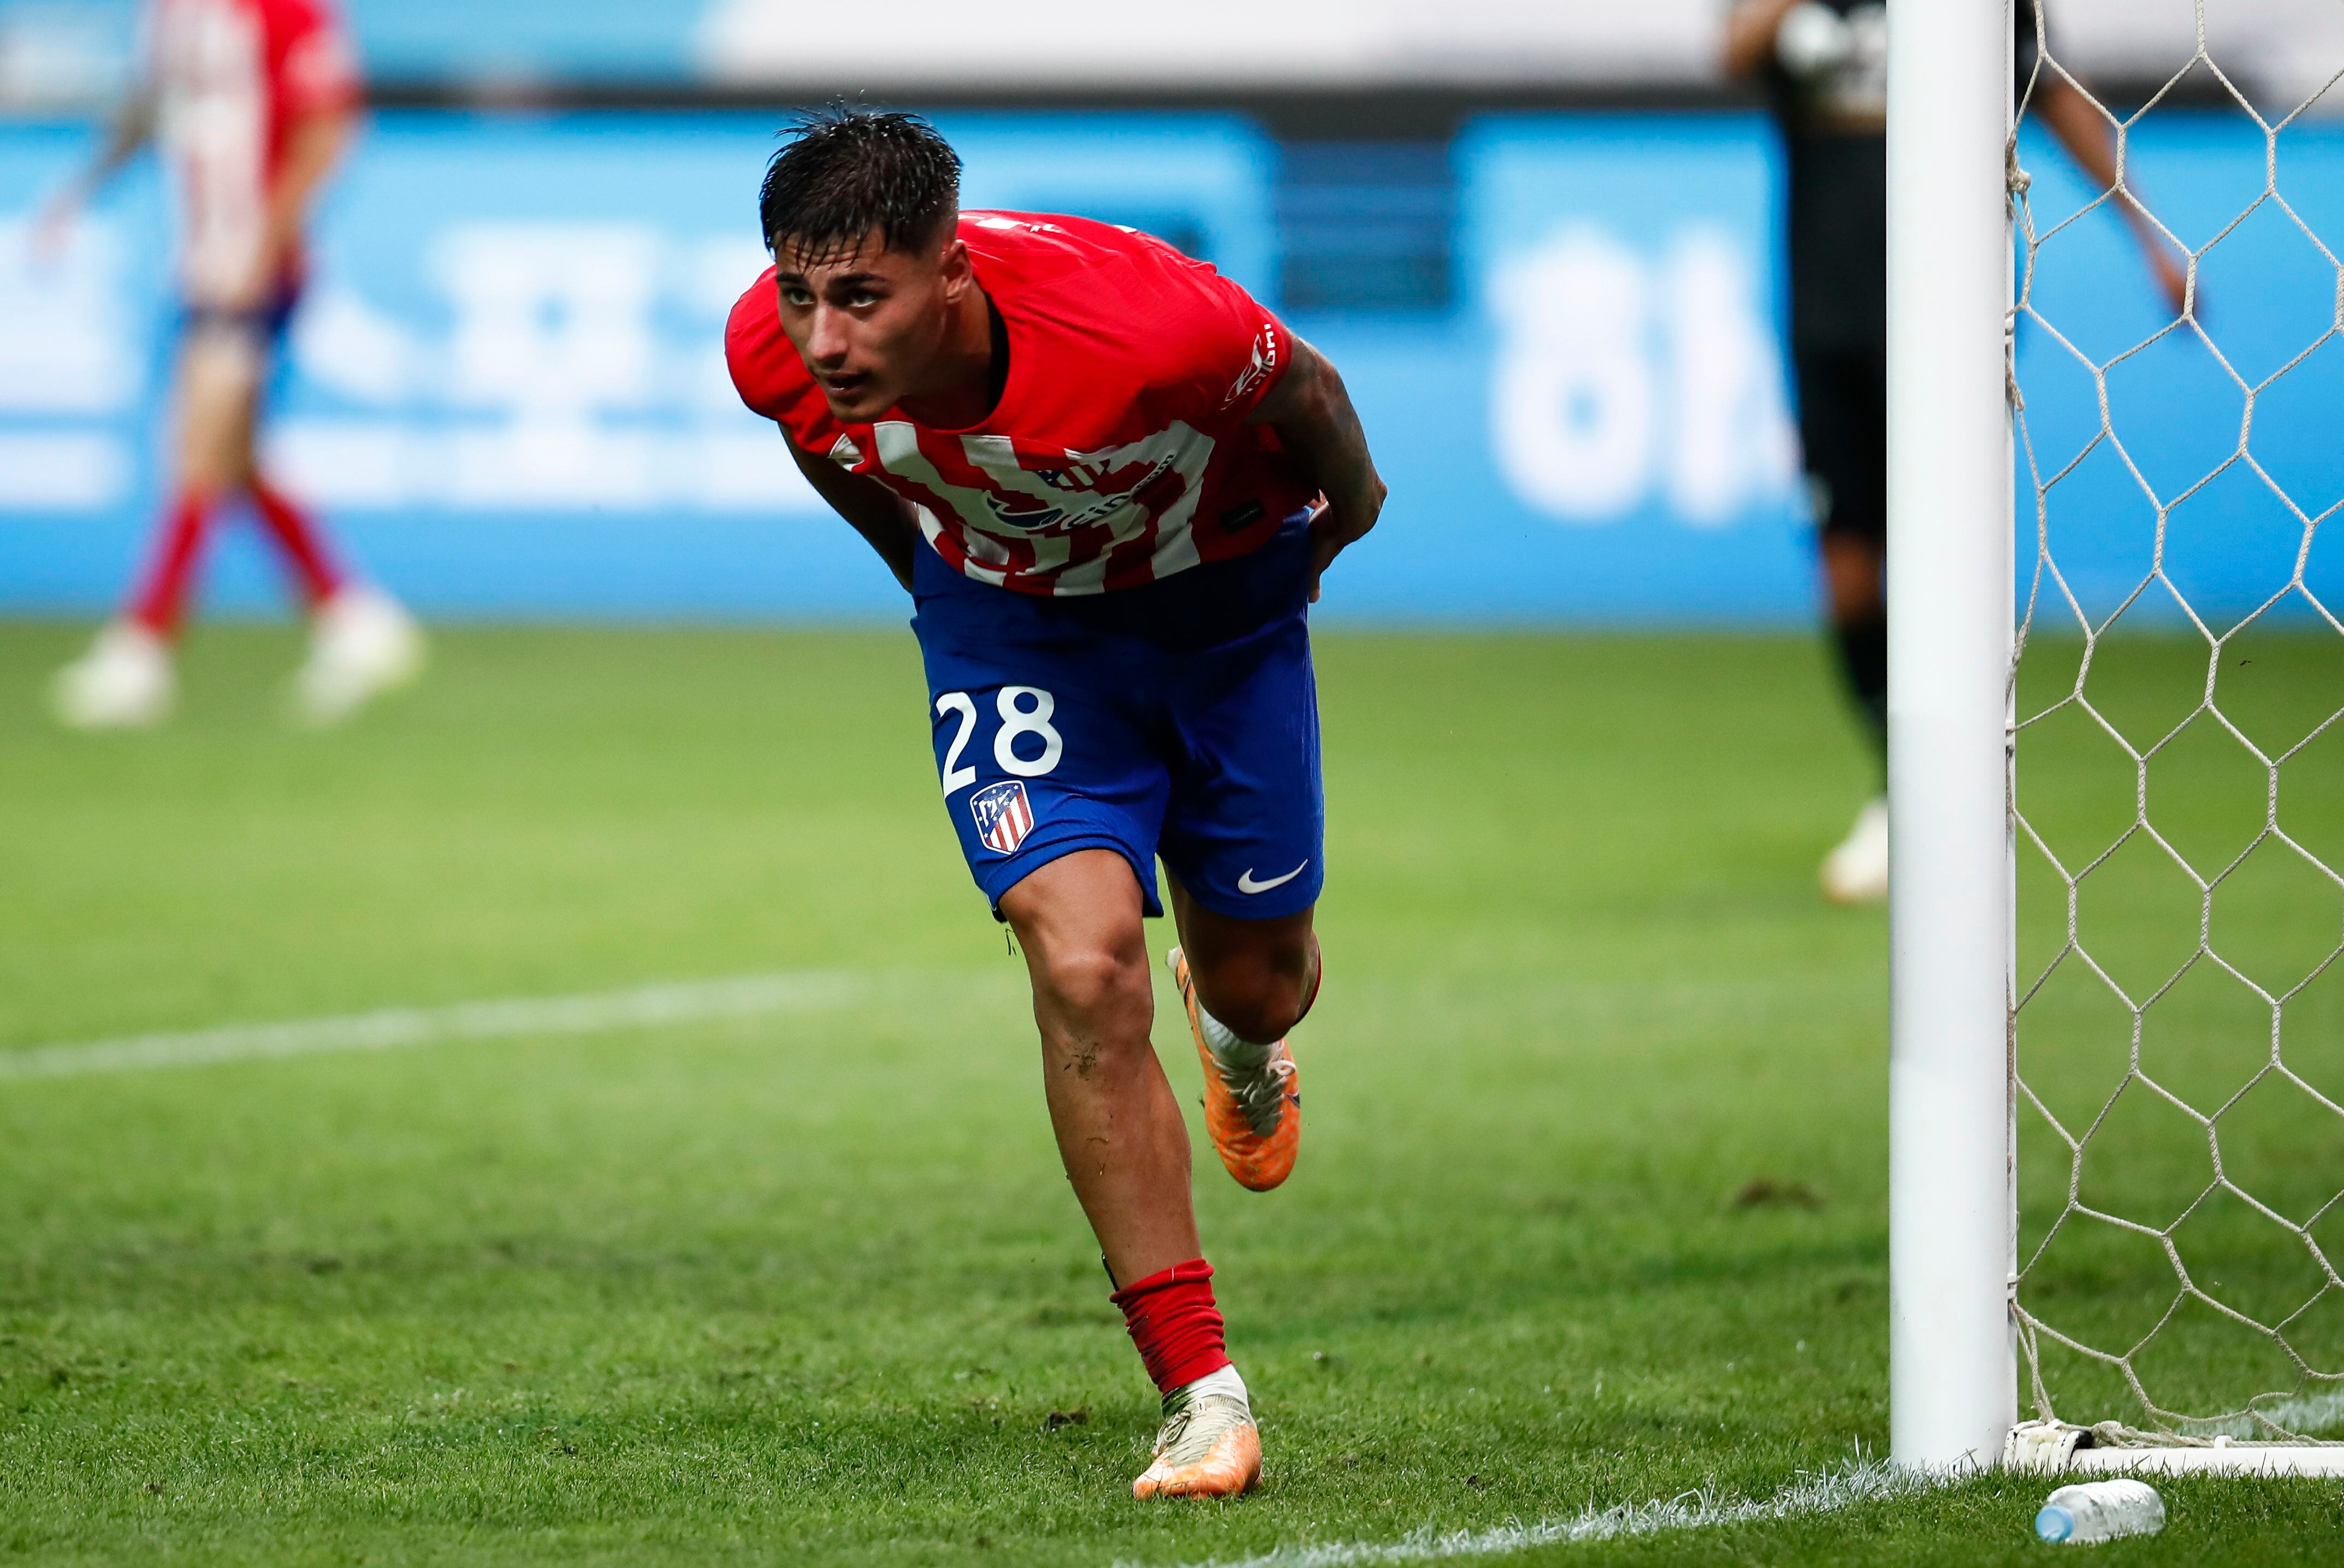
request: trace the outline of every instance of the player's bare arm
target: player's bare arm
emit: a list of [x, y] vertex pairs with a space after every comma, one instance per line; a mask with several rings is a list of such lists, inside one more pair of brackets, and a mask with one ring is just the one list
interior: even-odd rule
[[1265, 399], [1249, 422], [1268, 425], [1306, 467], [1326, 501], [1312, 521], [1311, 602], [1319, 598], [1319, 577], [1336, 556], [1375, 527], [1389, 491], [1378, 473], [1357, 410], [1335, 366], [1305, 341], [1294, 339], [1295, 359], [1287, 374]]
[[792, 441], [787, 444], [793, 459], [817, 495], [866, 540], [906, 592], [912, 590], [914, 551], [920, 545], [917, 526], [909, 505], [878, 482], [849, 472], [825, 459], [811, 456]]
[[[2113, 127], [2080, 88], [2065, 76], [2046, 67], [2038, 73], [2030, 91], [2029, 110], [2042, 120], [2097, 190], [2116, 192], [2118, 178]], [[2187, 307], [2187, 277], [2184, 261], [2148, 216], [2147, 208], [2127, 191], [2117, 194], [2111, 204], [2124, 218], [2168, 303], [2177, 314]]]
[[1723, 55], [1723, 67], [1729, 77], [1740, 78], [1756, 76], [1776, 50], [1778, 34], [1784, 18], [1807, 0], [1739, 0], [1727, 18]]
[[67, 233], [83, 207], [101, 191], [119, 170], [153, 139], [157, 122], [157, 96], [151, 85], [143, 85], [125, 97], [109, 120], [106, 139], [91, 162], [51, 198], [35, 230], [35, 253], [46, 260], [62, 253]]

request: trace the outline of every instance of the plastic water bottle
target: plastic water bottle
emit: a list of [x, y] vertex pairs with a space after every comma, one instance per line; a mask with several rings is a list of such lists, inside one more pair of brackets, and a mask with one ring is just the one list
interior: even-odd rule
[[2065, 1486], [2053, 1492], [2036, 1516], [2036, 1528], [2040, 1538], [2050, 1543], [2093, 1543], [2129, 1535], [2156, 1533], [2166, 1524], [2166, 1511], [2159, 1493], [2145, 1482], [2126, 1478]]

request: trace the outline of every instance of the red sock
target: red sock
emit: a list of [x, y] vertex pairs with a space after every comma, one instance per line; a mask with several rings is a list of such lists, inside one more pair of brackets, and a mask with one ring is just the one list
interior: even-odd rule
[[1166, 1394], [1233, 1363], [1225, 1350], [1224, 1325], [1210, 1287], [1212, 1267], [1201, 1258], [1178, 1264], [1117, 1290], [1109, 1299], [1124, 1311], [1128, 1331], [1159, 1391]]
[[182, 492], [168, 510], [154, 542], [154, 551], [129, 609], [132, 618], [157, 636], [167, 639], [177, 633], [213, 510], [212, 499], [191, 492]]
[[266, 482], [256, 478], [250, 491], [258, 516], [281, 549], [298, 578], [305, 596], [313, 607], [332, 597], [344, 584], [344, 575], [333, 561], [322, 537], [308, 515], [289, 499]]

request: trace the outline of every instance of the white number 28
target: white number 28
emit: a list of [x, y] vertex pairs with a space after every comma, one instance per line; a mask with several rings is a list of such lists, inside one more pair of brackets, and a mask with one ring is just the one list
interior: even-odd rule
[[[1001, 771], [1015, 776], [1030, 778], [1049, 774], [1064, 755], [1064, 738], [1051, 723], [1056, 702], [1051, 693], [1035, 687], [1011, 686], [1000, 689], [995, 703], [1001, 724], [994, 740], [994, 756]], [[977, 720], [976, 706], [968, 693], [955, 692], [939, 695], [935, 705], [937, 717], [956, 713], [961, 723], [945, 755], [942, 773], [943, 791], [947, 796], [975, 783], [978, 775], [975, 768], [961, 765], [961, 759], [972, 738]], [[1024, 735], [1036, 735], [1042, 744], [1039, 755], [1029, 759], [1018, 755], [1017, 742]]]

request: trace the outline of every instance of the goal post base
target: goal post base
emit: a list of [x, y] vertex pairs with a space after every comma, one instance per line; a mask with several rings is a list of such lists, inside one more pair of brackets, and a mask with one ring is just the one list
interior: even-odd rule
[[2101, 1443], [2094, 1430], [2058, 1422], [2030, 1421], [2013, 1428], [2005, 1445], [2003, 1467], [2015, 1471], [2064, 1473], [2309, 1475], [2344, 1479], [2344, 1444], [2250, 1442], [2226, 1438], [2134, 1446]]

